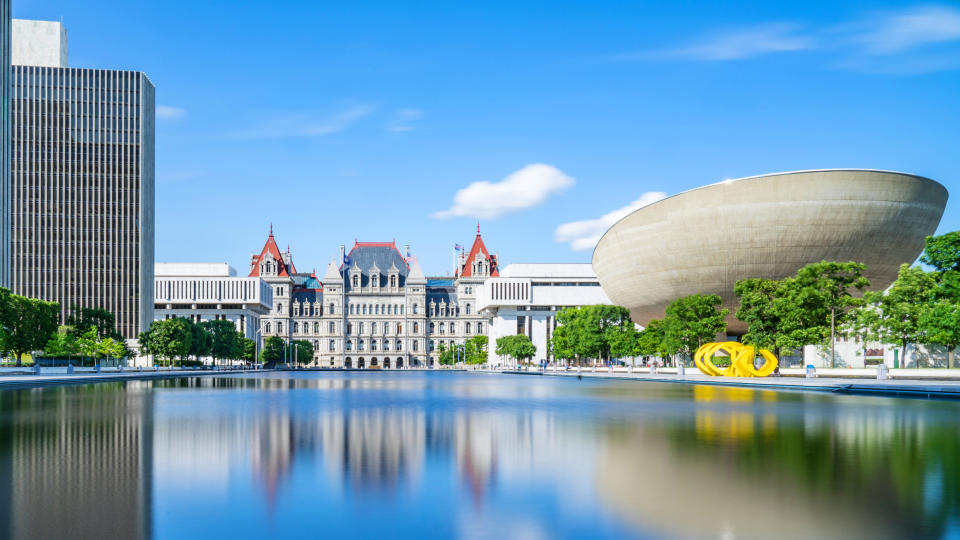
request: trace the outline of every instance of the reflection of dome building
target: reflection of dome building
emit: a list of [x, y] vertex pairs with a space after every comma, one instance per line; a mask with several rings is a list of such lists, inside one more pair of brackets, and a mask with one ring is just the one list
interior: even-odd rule
[[900, 264], [913, 262], [922, 251], [925, 236], [935, 233], [947, 200], [947, 189], [931, 179], [902, 173], [865, 170], [820, 170], [764, 175], [723, 182], [681, 193], [635, 211], [611, 227], [599, 242], [593, 254], [593, 266], [604, 289], [613, 302], [628, 307], [634, 320], [642, 325], [663, 316], [666, 305], [677, 298], [696, 293], [719, 294], [731, 312], [728, 322], [731, 333], [745, 332], [744, 325], [732, 317], [737, 303], [732, 291], [737, 280], [753, 277], [780, 279], [794, 274], [801, 266], [821, 260], [862, 262], [868, 266], [865, 274], [874, 289], [885, 289], [896, 277]]

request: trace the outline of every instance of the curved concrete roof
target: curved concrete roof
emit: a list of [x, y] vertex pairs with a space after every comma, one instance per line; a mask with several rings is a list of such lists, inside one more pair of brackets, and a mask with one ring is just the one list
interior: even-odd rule
[[593, 253], [593, 265], [601, 284], [613, 302], [629, 308], [635, 321], [641, 324], [663, 317], [665, 306], [674, 299], [694, 293], [719, 294], [731, 312], [728, 322], [731, 333], [745, 332], [743, 324], [733, 318], [737, 302], [732, 290], [737, 280], [753, 277], [780, 279], [794, 274], [801, 266], [823, 260], [864, 262], [872, 289], [885, 289], [896, 277], [900, 264], [914, 262], [923, 249], [925, 236], [935, 233], [947, 200], [947, 190], [937, 182], [924, 177], [897, 172], [856, 169], [833, 169], [780, 173], [729, 180], [674, 195], [637, 210], [617, 222], [602, 237]]

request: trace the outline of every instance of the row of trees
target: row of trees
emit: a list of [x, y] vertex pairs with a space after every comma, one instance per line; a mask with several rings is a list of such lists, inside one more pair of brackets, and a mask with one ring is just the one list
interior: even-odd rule
[[241, 359], [251, 362], [255, 360], [256, 343], [236, 330], [233, 322], [226, 320], [217, 320], [196, 322], [182, 318], [172, 318], [152, 322], [148, 330], [140, 334], [139, 339], [142, 354], [149, 354], [170, 366], [177, 360], [182, 366], [192, 357], [191, 363], [199, 364], [201, 358], [210, 357], [215, 361]]
[[282, 338], [275, 336], [270, 336], [264, 342], [264, 346], [259, 359], [264, 363], [266, 367], [272, 367], [278, 364], [289, 362], [304, 365], [311, 363], [313, 360], [313, 346], [310, 341], [302, 340], [293, 340], [287, 344]]
[[123, 336], [116, 330], [114, 314], [102, 308], [80, 308], [75, 306], [65, 325], [59, 327], [56, 332], [48, 339], [43, 348], [44, 356], [69, 359], [78, 358], [89, 358], [94, 362], [100, 358], [109, 358], [120, 359], [129, 355]]
[[536, 347], [527, 335], [520, 334], [518, 335], [504, 336], [497, 339], [496, 344], [495, 353], [500, 356], [506, 356], [512, 358], [517, 364], [526, 362], [536, 354]]
[[[803, 267], [793, 276], [778, 280], [754, 278], [737, 281], [733, 291], [740, 301], [734, 316], [748, 326], [742, 341], [747, 344], [772, 350], [779, 358], [783, 352], [800, 350], [807, 345], [830, 345], [832, 366], [835, 358], [835, 344], [838, 337], [853, 337], [901, 346], [901, 357], [905, 357], [907, 345], [922, 343], [944, 345], [949, 352], [948, 366], [954, 367], [954, 349], [960, 346], [960, 232], [953, 232], [937, 237], [928, 237], [921, 262], [933, 270], [902, 264], [896, 281], [885, 291], [865, 291], [871, 284], [863, 275], [866, 266], [857, 262], [818, 262]], [[664, 320], [653, 320], [632, 339], [634, 355], [667, 357], [679, 354], [691, 355], [702, 345], [726, 330], [725, 320], [728, 314], [719, 296], [697, 294], [675, 300], [666, 307]]]
[[621, 306], [609, 305], [592, 305], [561, 309], [556, 316], [557, 326], [554, 330], [548, 344], [551, 354], [556, 358], [575, 362], [579, 364], [588, 359], [608, 361], [612, 358], [634, 356], [637, 333], [627, 309]]
[[0, 351], [3, 355], [14, 354], [17, 366], [21, 366], [23, 354], [33, 351], [41, 350], [52, 335], [57, 331], [60, 307], [58, 303], [45, 301], [12, 294], [9, 289], [0, 288]]
[[461, 344], [455, 344], [448, 348], [445, 344], [441, 343], [438, 347], [438, 360], [441, 365], [451, 365], [462, 362], [471, 365], [486, 364], [489, 338], [484, 335], [478, 335], [473, 337]]
[[849, 312], [843, 329], [845, 333], [865, 339], [898, 345], [902, 351], [901, 357], [905, 358], [907, 346], [913, 344], [932, 344], [944, 346], [948, 352], [948, 367], [955, 367], [954, 350], [960, 346], [960, 232], [952, 232], [940, 236], [927, 238], [924, 253], [919, 261], [933, 270], [927, 271], [920, 267], [900, 266], [897, 280], [886, 292], [866, 292], [861, 306]]

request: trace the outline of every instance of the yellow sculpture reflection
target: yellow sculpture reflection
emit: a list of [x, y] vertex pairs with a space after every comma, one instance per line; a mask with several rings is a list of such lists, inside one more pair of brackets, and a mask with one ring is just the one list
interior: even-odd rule
[[[705, 344], [698, 349], [694, 358], [695, 364], [704, 374], [713, 376], [754, 377], [764, 377], [769, 375], [777, 368], [778, 360], [769, 350], [763, 349], [758, 350], [754, 347], [731, 341], [729, 342], [714, 342]], [[722, 350], [729, 354], [730, 366], [721, 368], [712, 363], [714, 355]], [[764, 364], [759, 368], [755, 368], [754, 361], [758, 353], [764, 360]]]

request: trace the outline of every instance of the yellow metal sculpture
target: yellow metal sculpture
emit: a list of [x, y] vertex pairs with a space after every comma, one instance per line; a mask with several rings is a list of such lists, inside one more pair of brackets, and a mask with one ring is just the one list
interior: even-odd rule
[[[694, 358], [695, 364], [704, 374], [712, 376], [757, 377], [764, 377], [769, 375], [777, 368], [778, 360], [769, 350], [763, 349], [757, 351], [754, 347], [737, 342], [731, 342], [714, 342], [705, 344], [698, 349]], [[730, 366], [721, 368], [713, 364], [713, 355], [723, 350], [729, 354]], [[756, 368], [754, 362], [758, 353], [764, 359], [764, 363], [760, 368]]]

